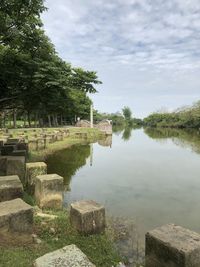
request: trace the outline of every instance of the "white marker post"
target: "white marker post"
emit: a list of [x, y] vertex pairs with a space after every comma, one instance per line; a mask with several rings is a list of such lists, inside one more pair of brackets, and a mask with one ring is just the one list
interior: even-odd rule
[[90, 127], [93, 128], [93, 106], [91, 103], [90, 110]]

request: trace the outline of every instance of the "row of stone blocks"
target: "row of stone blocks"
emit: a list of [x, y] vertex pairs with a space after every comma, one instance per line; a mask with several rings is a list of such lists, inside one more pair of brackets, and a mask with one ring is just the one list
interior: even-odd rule
[[[146, 234], [146, 267], [200, 267], [200, 235], [194, 232], [172, 224], [169, 224], [156, 229]], [[104, 230], [105, 226], [105, 212], [104, 207], [92, 201], [82, 201], [71, 204], [71, 210], [70, 215], [72, 224], [80, 233], [98, 233]], [[20, 232], [31, 232], [33, 223], [33, 212], [32, 207], [25, 203], [20, 199], [16, 199], [14, 200], [7, 201], [0, 203], [0, 228], [7, 228], [8, 230]], [[61, 263], [69, 262], [73, 262], [73, 256], [69, 252], [71, 249], [66, 248], [46, 255], [36, 260], [36, 266], [69, 266], [67, 265], [62, 265]], [[71, 266], [81, 266], [82, 258], [80, 258], [79, 265], [68, 265]], [[60, 265], [55, 265], [51, 263], [59, 262], [60, 261]], [[92, 265], [84, 265], [87, 266], [94, 266]], [[48, 265], [41, 265], [46, 263]]]

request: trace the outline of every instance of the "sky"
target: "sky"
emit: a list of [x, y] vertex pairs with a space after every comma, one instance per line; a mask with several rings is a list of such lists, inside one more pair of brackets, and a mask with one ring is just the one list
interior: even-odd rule
[[90, 95], [93, 100], [95, 109], [101, 112], [118, 112], [125, 106], [129, 106], [135, 117], [144, 117], [151, 113], [162, 109], [170, 111], [182, 106], [189, 105], [200, 99], [200, 0], [73, 0], [46, 0], [45, 5], [49, 10], [42, 15], [45, 31], [52, 41], [61, 57], [74, 66], [97, 71], [99, 79], [104, 83], [97, 88], [98, 94]]

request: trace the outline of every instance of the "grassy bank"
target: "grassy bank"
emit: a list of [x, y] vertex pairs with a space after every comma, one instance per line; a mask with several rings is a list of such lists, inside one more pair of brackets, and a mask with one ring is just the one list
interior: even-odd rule
[[[104, 134], [97, 129], [95, 128], [77, 128], [73, 127], [75, 128], [69, 128], [69, 136], [65, 137], [63, 141], [59, 141], [52, 143], [48, 144], [46, 148], [44, 150], [43, 148], [38, 150], [30, 149], [29, 156], [29, 161], [40, 161], [45, 160], [46, 156], [55, 152], [59, 150], [64, 149], [76, 144], [86, 144], [97, 141], [99, 139], [104, 137]], [[82, 138], [76, 135], [77, 132], [84, 134], [86, 134], [87, 138]]]
[[98, 235], [84, 236], [79, 234], [70, 224], [69, 218], [69, 214], [67, 210], [57, 212], [53, 211], [45, 211], [51, 214], [56, 215], [58, 217], [52, 220], [42, 218], [35, 215], [34, 222], [34, 232], [42, 242], [39, 244], [34, 244], [31, 238], [24, 237], [24, 240], [17, 240], [12, 234], [10, 245], [8, 240], [7, 245], [1, 243], [5, 239], [1, 237], [0, 240], [0, 267], [31, 267], [35, 259], [47, 253], [71, 244], [76, 244], [88, 257], [97, 267], [107, 267], [116, 266], [120, 259], [117, 253], [113, 247], [111, 240], [108, 232]]
[[[68, 128], [65, 127], [61, 128], [47, 128], [41, 129], [43, 128], [21, 129], [9, 129], [8, 133], [6, 133], [14, 138], [16, 138], [20, 136], [24, 136], [25, 140], [28, 141], [32, 140], [36, 140], [39, 135], [45, 132], [47, 134], [52, 134], [60, 130], [68, 129], [68, 136], [64, 137], [63, 141], [57, 141], [53, 143], [48, 144], [44, 149], [44, 146], [42, 145], [41, 144], [37, 150], [30, 144], [29, 147], [30, 147], [29, 152], [29, 161], [41, 161], [45, 160], [46, 155], [48, 155], [54, 153], [54, 152], [62, 149], [67, 148], [75, 144], [86, 144], [97, 141], [99, 139], [104, 137], [106, 135], [99, 130], [95, 128], [88, 128], [70, 127]], [[3, 138], [3, 137], [5, 133], [1, 132], [0, 135], [0, 139]], [[85, 134], [85, 137], [78, 136], [77, 133], [84, 134]]]

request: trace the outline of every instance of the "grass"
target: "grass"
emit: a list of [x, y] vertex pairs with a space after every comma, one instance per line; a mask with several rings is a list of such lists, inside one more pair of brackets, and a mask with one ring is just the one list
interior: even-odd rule
[[[97, 267], [107, 267], [116, 266], [120, 259], [120, 258], [114, 248], [111, 236], [109, 231], [99, 235], [92, 235], [88, 236], [80, 235], [70, 224], [69, 215], [67, 210], [63, 210], [59, 212], [53, 211], [45, 211], [58, 216], [55, 220], [48, 221], [39, 217], [35, 216], [34, 221], [34, 233], [42, 240], [42, 244], [33, 244], [30, 235], [27, 244], [27, 237], [25, 243], [23, 243], [23, 237], [20, 237], [21, 242], [15, 242], [13, 236], [11, 236], [12, 242], [10, 243], [5, 242], [5, 238], [0, 240], [0, 267], [32, 267], [35, 259], [47, 253], [71, 244], [77, 245]], [[99, 139], [103, 135], [98, 129], [82, 128], [69, 128], [70, 135], [63, 140], [48, 145], [47, 148], [38, 151], [30, 150], [30, 161], [43, 160], [45, 156], [56, 151], [78, 143], [89, 143]], [[26, 134], [30, 139], [36, 134], [41, 132], [41, 129], [26, 129]], [[23, 198], [29, 205], [34, 205], [35, 203], [33, 198], [26, 193], [25, 192]], [[15, 130], [9, 130], [9, 134], [11, 134], [15, 137], [19, 136], [23, 129], [17, 129]], [[87, 138], [81, 138], [76, 136], [76, 132], [87, 133]], [[50, 133], [57, 129], [50, 128], [46, 130]], [[49, 229], [53, 227], [56, 233], [52, 233]]]
[[[8, 134], [12, 135], [14, 139], [18, 137], [24, 133], [27, 140], [35, 139], [35, 135], [40, 135], [45, 129], [45, 132], [49, 134], [59, 130], [68, 129], [69, 133], [69, 137], [65, 137], [63, 141], [59, 141], [52, 143], [48, 144], [46, 148], [45, 149], [41, 147], [38, 151], [34, 149], [29, 145], [30, 149], [29, 150], [29, 160], [30, 162], [35, 161], [41, 161], [45, 160], [46, 155], [54, 153], [54, 152], [62, 149], [67, 148], [75, 144], [81, 144], [94, 142], [106, 135], [96, 128], [89, 128], [69, 127], [67, 128], [65, 127], [61, 128], [41, 128], [13, 129], [9, 129]], [[87, 134], [87, 138], [80, 138], [82, 137], [76, 135], [76, 133], [83, 133]], [[2, 135], [3, 136], [4, 136], [4, 132], [0, 133], [0, 140]]]
[[[99, 235], [93, 235], [85, 236], [80, 234], [71, 226], [69, 218], [69, 214], [67, 210], [63, 210], [58, 212], [48, 211], [49, 214], [57, 215], [56, 219], [49, 221], [43, 218], [35, 216], [34, 225], [34, 231], [43, 242], [40, 244], [31, 244], [24, 246], [19, 246], [19, 243], [17, 246], [5, 247], [0, 246], [0, 267], [27, 267], [32, 266], [35, 259], [47, 253], [63, 247], [67, 245], [74, 244], [78, 246], [97, 267], [107, 267], [116, 266], [120, 259], [120, 258], [114, 248], [107, 232]], [[54, 234], [49, 229], [53, 227], [55, 230]]]
[[[104, 136], [104, 134], [97, 129], [95, 128], [82, 128], [73, 127], [69, 128], [69, 136], [65, 137], [63, 141], [59, 141], [52, 143], [48, 144], [46, 148], [35, 151], [37, 150], [30, 149], [29, 157], [29, 161], [40, 161], [45, 160], [45, 157], [50, 154], [54, 153], [56, 151], [67, 148], [73, 145], [78, 144], [87, 144], [96, 141]], [[81, 138], [75, 135], [77, 132], [82, 133], [86, 133], [87, 135], [87, 139]]]

